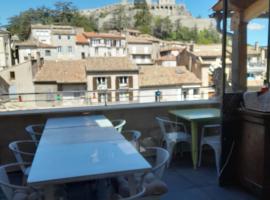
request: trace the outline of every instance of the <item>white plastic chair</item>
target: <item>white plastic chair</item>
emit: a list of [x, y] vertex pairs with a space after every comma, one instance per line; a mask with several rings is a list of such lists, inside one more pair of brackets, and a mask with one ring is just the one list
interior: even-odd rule
[[[221, 146], [221, 133], [220, 135], [221, 129], [221, 125], [219, 124], [213, 124], [211, 125], [207, 125], [203, 126], [201, 136], [200, 144], [199, 161], [199, 166], [201, 165], [202, 155], [203, 146], [206, 145], [210, 146], [214, 151], [215, 155], [215, 159], [216, 165], [217, 174], [219, 175], [220, 167]], [[218, 134], [206, 136], [207, 130], [211, 130], [215, 129], [218, 130]]]
[[168, 168], [170, 164], [172, 159], [172, 155], [174, 150], [175, 145], [180, 142], [186, 142], [190, 144], [191, 144], [191, 137], [187, 132], [186, 126], [182, 123], [169, 120], [169, 118], [165, 117], [156, 117], [156, 119], [160, 127], [162, 135], [161, 145], [162, 147], [165, 142], [165, 147], [169, 153], [170, 157], [168, 163]]
[[[22, 163], [29, 162], [30, 159], [31, 163], [34, 157], [36, 148], [36, 144], [35, 141], [27, 140], [23, 140], [21, 141], [15, 141], [9, 144], [9, 148], [13, 153], [18, 163]], [[30, 166], [27, 167], [23, 165], [20, 165], [21, 169], [25, 176], [28, 176], [30, 171]], [[30, 149], [28, 148], [34, 149], [34, 151], [30, 152], [24, 150], [24, 148]]]
[[126, 131], [122, 131], [122, 135], [123, 135], [138, 151], [140, 147], [139, 140], [141, 136], [141, 132], [140, 131], [132, 130], [128, 130]]
[[[44, 124], [33, 124], [35, 125], [30, 125], [25, 128], [25, 129], [30, 136], [32, 140], [36, 142], [36, 145], [38, 145], [39, 140], [41, 136], [43, 128], [44, 128]], [[39, 131], [36, 130], [38, 129]]]
[[120, 119], [116, 120], [113, 120], [111, 121], [114, 127], [117, 131], [121, 133], [125, 124], [126, 124], [126, 120]]
[[9, 164], [1, 166], [0, 167], [0, 185], [3, 192], [7, 200], [20, 200], [24, 199], [35, 200], [42, 199], [42, 193], [38, 189], [25, 186], [21, 185], [15, 185], [10, 183], [10, 179], [9, 178], [8, 173], [11, 169], [17, 171], [16, 167], [17, 169], [21, 168], [21, 166], [26, 166], [30, 164], [28, 163], [11, 163], [13, 164]]
[[[170, 155], [168, 151], [162, 148], [158, 147], [149, 147], [145, 149], [147, 150], [145, 151], [154, 151], [155, 159], [154, 164], [153, 162], [151, 171], [157, 178], [162, 179], [163, 176], [165, 171], [166, 165], [170, 158]], [[150, 153], [150, 155], [153, 155], [153, 153]]]

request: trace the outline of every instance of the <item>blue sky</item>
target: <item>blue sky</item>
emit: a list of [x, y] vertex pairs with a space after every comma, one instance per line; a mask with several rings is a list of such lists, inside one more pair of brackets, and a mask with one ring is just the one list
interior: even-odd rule
[[[19, 14], [20, 12], [32, 7], [32, 8], [39, 7], [44, 5], [50, 7], [58, 0], [8, 0], [2, 2], [0, 9], [0, 25], [6, 25], [9, 17]], [[267, 21], [263, 20], [253, 20], [249, 26], [248, 35], [248, 40], [250, 44], [254, 44], [257, 40], [261, 45], [267, 45], [267, 29], [268, 25]], [[211, 14], [211, 6], [218, 0], [177, 0], [178, 3], [184, 3], [188, 9], [195, 17], [197, 16], [208, 17], [209, 14]], [[90, 8], [94, 8], [110, 4], [119, 2], [119, 0], [66, 0], [71, 1], [80, 9]]]

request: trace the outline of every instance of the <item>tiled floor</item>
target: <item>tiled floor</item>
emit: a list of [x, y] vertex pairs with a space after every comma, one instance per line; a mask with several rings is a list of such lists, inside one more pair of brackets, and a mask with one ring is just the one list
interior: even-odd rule
[[174, 159], [172, 163], [170, 168], [166, 171], [164, 177], [164, 181], [168, 184], [169, 188], [169, 192], [161, 200], [256, 200], [257, 198], [249, 194], [245, 191], [238, 188], [233, 187], [229, 188], [223, 188], [218, 186], [216, 171], [213, 163], [206, 163], [204, 162], [200, 168], [195, 171], [192, 167], [191, 160], [177, 157], [179, 158]]

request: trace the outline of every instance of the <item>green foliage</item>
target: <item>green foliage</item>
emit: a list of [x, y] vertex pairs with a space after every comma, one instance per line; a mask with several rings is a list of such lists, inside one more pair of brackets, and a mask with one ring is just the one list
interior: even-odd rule
[[154, 26], [153, 24], [152, 34], [156, 37], [163, 39], [171, 39], [172, 36], [171, 35], [173, 29], [173, 25], [168, 17], [165, 18], [157, 17], [154, 20]]
[[131, 21], [130, 17], [127, 15], [126, 14], [125, 8], [124, 6], [120, 6], [119, 8], [114, 11], [113, 16], [110, 22], [103, 25], [103, 30], [115, 30], [120, 31], [125, 29], [131, 27], [130, 21]]
[[8, 30], [13, 34], [17, 34], [20, 39], [24, 40], [28, 38], [30, 28], [31, 24], [41, 23], [45, 25], [49, 24], [53, 24], [70, 25], [83, 27], [87, 31], [97, 30], [97, 23], [94, 19], [90, 18], [90, 19], [84, 16], [80, 15], [77, 9], [72, 2], [58, 2], [54, 4], [54, 9], [50, 9], [45, 7], [42, 7], [34, 9], [31, 8], [23, 12], [16, 16], [14, 16], [9, 19]]
[[136, 14], [134, 18], [135, 18], [135, 24], [134, 26], [143, 33], [151, 34], [152, 24], [152, 18], [153, 18], [145, 1], [140, 2], [142, 3], [135, 4], [135, 7], [137, 10]]

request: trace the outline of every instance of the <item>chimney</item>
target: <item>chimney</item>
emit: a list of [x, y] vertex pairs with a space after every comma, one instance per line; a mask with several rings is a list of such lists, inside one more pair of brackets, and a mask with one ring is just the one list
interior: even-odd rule
[[258, 51], [259, 51], [259, 43], [257, 42], [255, 42], [255, 50]]
[[193, 42], [191, 43], [189, 48], [190, 52], [194, 52], [194, 43]]
[[38, 67], [40, 68], [41, 63], [40, 52], [36, 52], [36, 58]]

